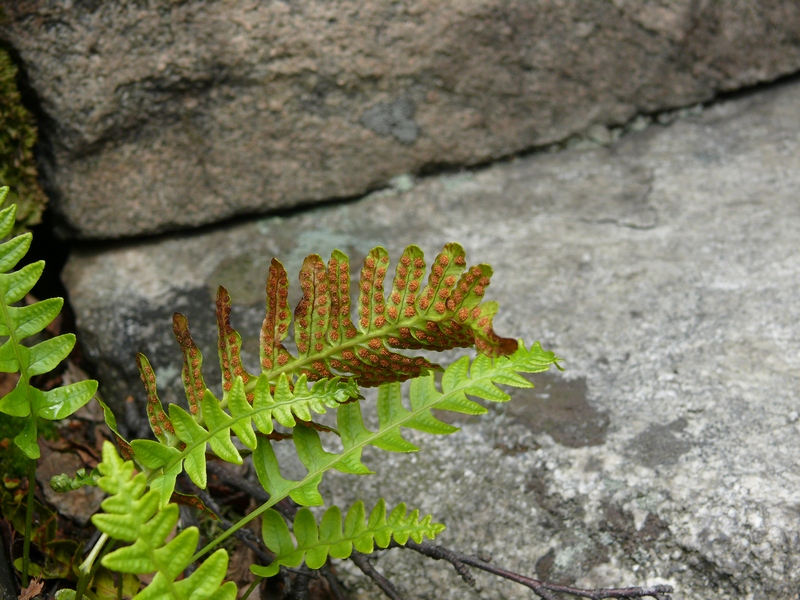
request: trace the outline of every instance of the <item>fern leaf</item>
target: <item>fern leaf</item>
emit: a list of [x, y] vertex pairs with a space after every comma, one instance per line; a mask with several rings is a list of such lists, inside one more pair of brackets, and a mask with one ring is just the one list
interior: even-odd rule
[[133, 462], [122, 460], [110, 442], [105, 442], [103, 448], [103, 461], [97, 466], [102, 476], [97, 481], [99, 487], [111, 495], [103, 501], [101, 507], [105, 512], [94, 515], [91, 520], [99, 530], [110, 537], [131, 544], [113, 551], [103, 557], [101, 563], [107, 568], [123, 573], [145, 574], [155, 573], [153, 580], [144, 590], [135, 596], [135, 600], [146, 600], [151, 598], [185, 600], [217, 599], [232, 600], [236, 597], [236, 586], [232, 582], [222, 583], [227, 568], [228, 556], [224, 550], [219, 550], [210, 556], [192, 575], [180, 581], [175, 581], [191, 563], [199, 536], [198, 528], [188, 527], [167, 543], [167, 538], [176, 525], [179, 517], [178, 504], [169, 504], [159, 510], [159, 490], [146, 491], [147, 485], [146, 476], [142, 473], [135, 475]]
[[158, 395], [156, 381], [156, 376], [154, 371], [148, 360], [142, 353], [137, 355], [137, 364], [140, 374], [141, 379], [145, 387], [147, 398], [146, 412], [150, 426], [156, 437], [161, 443], [169, 445], [174, 445], [177, 441], [172, 423], [164, 410], [163, 405]]
[[[49, 372], [68, 356], [75, 343], [75, 336], [71, 334], [60, 335], [29, 347], [21, 344], [23, 340], [43, 330], [57, 317], [63, 305], [63, 298], [53, 298], [20, 307], [11, 306], [24, 298], [37, 282], [43, 272], [44, 262], [39, 260], [13, 272], [8, 272], [23, 258], [30, 246], [32, 235], [27, 233], [0, 244], [0, 335], [9, 337], [0, 347], [0, 372], [20, 372], [20, 378], [15, 388], [0, 399], [0, 412], [26, 419], [22, 429], [14, 441], [31, 460], [40, 457], [36, 419], [58, 420], [66, 417], [88, 402], [96, 392], [97, 382], [89, 380], [43, 392], [30, 385], [30, 378]], [[16, 205], [0, 211], [0, 238], [7, 236], [14, 225]], [[0, 196], [4, 196], [8, 188], [0, 188]]]
[[294, 359], [282, 344], [288, 333], [291, 319], [291, 314], [288, 303], [288, 278], [285, 270], [279, 261], [273, 258], [268, 275], [266, 293], [267, 297], [266, 316], [262, 326], [260, 337], [260, 362], [262, 371], [268, 372], [277, 367], [285, 367]]
[[517, 351], [510, 356], [492, 359], [481, 355], [470, 364], [468, 357], [464, 357], [446, 369], [442, 377], [448, 385], [441, 391], [437, 388], [433, 372], [413, 380], [410, 389], [410, 409], [403, 406], [399, 383], [386, 384], [380, 388], [378, 401], [379, 427], [377, 431], [371, 431], [364, 425], [359, 402], [343, 404], [337, 411], [337, 424], [343, 447], [342, 453], [331, 453], [323, 449], [317, 431], [309, 427], [295, 427], [293, 439], [299, 459], [307, 469], [307, 475], [299, 480], [286, 479], [281, 473], [277, 458], [268, 439], [261, 437], [253, 454], [253, 461], [260, 483], [271, 495], [271, 500], [249, 516], [249, 520], [287, 496], [299, 504], [309, 506], [323, 503], [317, 488], [325, 472], [334, 469], [349, 473], [370, 473], [369, 469], [361, 462], [362, 450], [369, 444], [389, 451], [412, 452], [417, 448], [402, 437], [401, 428], [410, 428], [434, 434], [454, 433], [458, 428], [438, 420], [431, 414], [431, 409], [445, 409], [468, 414], [483, 412], [483, 408], [466, 397], [471, 395], [497, 402], [507, 401], [510, 397], [497, 386], [500, 382], [520, 387], [532, 387], [532, 384], [517, 374], [541, 372], [559, 360], [552, 352], [545, 352], [537, 342], [529, 350], [520, 342]]
[[[28, 233], [16, 237], [0, 245], [0, 272], [4, 273], [15, 266], [28, 252], [32, 239], [32, 234]], [[0, 239], [2, 239], [11, 231], [5, 226], [9, 222], [8, 217], [10, 214], [12, 222], [15, 219], [10, 207], [0, 213], [0, 219], [2, 219], [2, 223], [0, 223]]]
[[241, 360], [241, 348], [242, 340], [240, 334], [230, 325], [231, 299], [226, 289], [220, 286], [217, 293], [216, 304], [216, 313], [218, 329], [218, 352], [223, 380], [223, 392], [227, 393], [230, 389], [236, 376], [241, 377], [246, 384], [253, 376], [244, 369]]
[[206, 387], [202, 372], [203, 356], [190, 334], [186, 317], [176, 312], [173, 316], [173, 331], [183, 353], [184, 359], [182, 371], [182, 378], [191, 414], [197, 415], [200, 403], [205, 391]]
[[[233, 432], [244, 445], [251, 449], [258, 445], [254, 428], [265, 434], [273, 433], [274, 421], [293, 428], [297, 423], [310, 421], [313, 413], [322, 414], [358, 396], [358, 388], [353, 380], [343, 381], [337, 378], [309, 383], [303, 375], [291, 385], [286, 374], [280, 375], [273, 395], [266, 376], [259, 377], [249, 403], [242, 377], [236, 376], [226, 395], [228, 412], [210, 390], [206, 389], [194, 414], [174, 404], [169, 406], [168, 416], [157, 395], [155, 374], [144, 356], [139, 356], [139, 366], [148, 391], [148, 417], [158, 441], [134, 440], [130, 445], [138, 463], [148, 470], [151, 488], [160, 491], [160, 504], [165, 505], [171, 498], [177, 477], [184, 468], [195, 484], [204, 489], [207, 482], [205, 453], [208, 445], [214, 454], [229, 462], [241, 464], [243, 458], [232, 441]], [[187, 328], [184, 335], [191, 339]], [[191, 357], [191, 352], [185, 352], [185, 357]], [[186, 342], [186, 348], [194, 344]]]
[[349, 510], [343, 524], [340, 508], [333, 506], [325, 512], [318, 527], [314, 517], [309, 509], [301, 507], [294, 520], [293, 529], [297, 544], [293, 541], [287, 524], [279, 513], [271, 509], [262, 515], [262, 536], [266, 545], [277, 556], [269, 566], [251, 566], [251, 571], [262, 577], [269, 577], [277, 574], [281, 566], [299, 567], [304, 561], [310, 569], [318, 569], [323, 566], [329, 557], [343, 559], [349, 557], [354, 549], [363, 553], [372, 553], [376, 545], [381, 548], [388, 547], [392, 539], [403, 546], [410, 538], [420, 544], [424, 537], [433, 539], [445, 529], [444, 525], [432, 522], [432, 516], [428, 515], [420, 519], [418, 509], [407, 514], [406, 504], [400, 504], [387, 516], [385, 502], [381, 498], [366, 520], [363, 502], [358, 501]]
[[[511, 354], [517, 346], [515, 340], [499, 337], [493, 330], [492, 319], [497, 310], [496, 302], [481, 302], [493, 272], [487, 264], [466, 268], [465, 254], [460, 245], [451, 242], [436, 258], [423, 288], [426, 267], [422, 251], [417, 246], [408, 246], [401, 256], [388, 298], [384, 291], [390, 261], [385, 249], [377, 247], [368, 254], [360, 273], [357, 327], [350, 318], [350, 270], [348, 257], [336, 249], [326, 265], [320, 256], [313, 254], [306, 258], [300, 272], [300, 283], [303, 295], [294, 312], [294, 338], [299, 353], [294, 357], [284, 346], [291, 320], [288, 304], [288, 277], [280, 262], [273, 259], [268, 276], [266, 312], [260, 335], [260, 369], [273, 383], [282, 372], [296, 377], [304, 373], [311, 381], [347, 374], [366, 387], [413, 378], [437, 366], [422, 357], [410, 357], [394, 352], [394, 348], [436, 350], [475, 346], [480, 352], [492, 357]], [[229, 391], [236, 376], [242, 377], [248, 395], [255, 385], [256, 377], [245, 370], [241, 362], [241, 337], [230, 324], [230, 295], [220, 286], [217, 296], [218, 349], [225, 393]], [[180, 315], [182, 326], [176, 332], [185, 354], [190, 346], [185, 335], [185, 318]]]
[[85, 380], [65, 386], [60, 387], [41, 393], [42, 400], [40, 405], [36, 407], [36, 415], [47, 420], [61, 420], [72, 414], [87, 403], [94, 395], [97, 389], [97, 382], [92, 380]]
[[68, 356], [75, 344], [76, 340], [74, 334], [63, 334], [36, 345], [29, 350], [28, 363], [28, 374], [32, 376], [47, 373], [53, 369]]
[[435, 260], [424, 289], [420, 289], [425, 271], [423, 253], [415, 246], [407, 247], [399, 261], [389, 297], [384, 294], [385, 281], [389, 266], [388, 252], [381, 247], [374, 248], [366, 257], [360, 274], [358, 308], [358, 330], [350, 320], [348, 259], [342, 252], [334, 251], [326, 269], [320, 257], [313, 254], [306, 259], [300, 274], [303, 297], [295, 311], [295, 338], [299, 353], [296, 361], [290, 363], [291, 369], [300, 369], [311, 378], [327, 377], [332, 373], [353, 374], [362, 386], [372, 386], [391, 381], [401, 381], [415, 377], [435, 366], [421, 357], [412, 358], [393, 352], [389, 348], [440, 350], [473, 346], [490, 357], [512, 353], [516, 345], [514, 340], [499, 337], [494, 333], [491, 320], [498, 307], [495, 303], [479, 304], [491, 277], [491, 268], [485, 264], [466, 270], [465, 251], [457, 244], [447, 244]]

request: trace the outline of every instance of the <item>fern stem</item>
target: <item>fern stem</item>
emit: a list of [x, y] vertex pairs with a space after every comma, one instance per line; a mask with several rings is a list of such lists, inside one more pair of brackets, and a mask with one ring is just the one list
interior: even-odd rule
[[[237, 531], [276, 504], [278, 500], [271, 498], [269, 501], [263, 504], [258, 508], [238, 521], [223, 533], [207, 544], [191, 558], [191, 562], [197, 561], [205, 554], [232, 535]], [[294, 487], [290, 489], [296, 489]]]
[[248, 588], [244, 595], [242, 596], [240, 600], [247, 600], [251, 594], [260, 583], [263, 578], [256, 576], [256, 578], [251, 584]]
[[109, 537], [107, 534], [103, 533], [95, 544], [87, 557], [79, 567], [79, 579], [76, 588], [76, 600], [82, 600], [84, 594], [91, 580], [91, 572], [95, 561]]
[[22, 586], [24, 588], [28, 587], [28, 582], [30, 562], [30, 547], [32, 532], [33, 511], [35, 498], [35, 488], [36, 482], [35, 478], [37, 459], [29, 459], [27, 500], [25, 522], [25, 532], [23, 546]]
[[[235, 536], [262, 560], [268, 562], [273, 559], [273, 555], [267, 554], [257, 541], [251, 540], [246, 533], [254, 534], [248, 530], [236, 532]], [[214, 512], [219, 520], [220, 524], [224, 527], [229, 528], [234, 525], [224, 517], [219, 506], [215, 501], [212, 496], [205, 491], [198, 488], [196, 493], [206, 506]]]
[[79, 566], [80, 572], [88, 574], [91, 570], [93, 564], [105, 543], [109, 538], [108, 534], [103, 533], [98, 539], [91, 551], [83, 563]]

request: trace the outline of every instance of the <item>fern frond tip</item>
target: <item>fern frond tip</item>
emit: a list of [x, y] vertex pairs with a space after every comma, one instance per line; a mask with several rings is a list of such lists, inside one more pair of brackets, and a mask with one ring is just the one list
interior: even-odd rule
[[312, 512], [307, 508], [301, 508], [295, 517], [293, 525], [294, 539], [284, 518], [273, 509], [266, 510], [262, 517], [262, 536], [267, 547], [276, 554], [275, 561], [266, 567], [251, 566], [251, 571], [259, 576], [268, 577], [277, 574], [281, 566], [296, 567], [305, 562], [310, 569], [319, 569], [329, 557], [343, 559], [349, 557], [354, 550], [368, 554], [374, 552], [375, 546], [386, 549], [393, 540], [403, 546], [410, 538], [419, 543], [425, 538], [433, 539], [446, 528], [443, 524], [433, 522], [431, 514], [420, 518], [418, 509], [408, 512], [405, 504], [401, 503], [387, 515], [385, 501], [380, 499], [367, 518], [363, 502], [359, 500], [351, 506], [344, 521], [339, 507], [333, 506], [325, 512], [318, 527]]

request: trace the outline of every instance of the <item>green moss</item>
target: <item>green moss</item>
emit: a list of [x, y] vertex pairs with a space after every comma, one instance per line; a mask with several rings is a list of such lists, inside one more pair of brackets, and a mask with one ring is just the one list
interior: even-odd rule
[[13, 204], [17, 204], [15, 234], [21, 230], [39, 223], [46, 203], [46, 197], [37, 180], [37, 171], [33, 156], [33, 147], [37, 138], [37, 131], [33, 117], [23, 106], [17, 84], [17, 74], [18, 70], [5, 50], [0, 49], [0, 185], [8, 185], [11, 189], [1, 209]]

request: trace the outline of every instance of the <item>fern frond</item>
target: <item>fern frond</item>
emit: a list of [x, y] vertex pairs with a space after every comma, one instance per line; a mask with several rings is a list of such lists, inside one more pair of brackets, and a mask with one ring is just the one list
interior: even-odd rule
[[434, 408], [469, 414], [480, 414], [487, 411], [484, 407], [468, 399], [468, 395], [496, 402], [505, 402], [511, 397], [496, 386], [502, 384], [518, 387], [532, 387], [531, 383], [518, 374], [544, 371], [559, 360], [552, 352], [545, 352], [537, 342], [528, 351], [521, 342], [517, 351], [509, 357], [490, 358], [481, 354], [470, 363], [469, 357], [463, 357], [448, 367], [442, 377], [442, 392], [437, 388], [433, 372], [412, 380], [410, 390], [410, 409], [403, 405], [400, 384], [396, 382], [380, 386], [378, 396], [379, 429], [371, 432], [364, 424], [359, 403], [354, 402], [341, 405], [337, 412], [337, 425], [343, 448], [340, 454], [324, 451], [317, 431], [312, 428], [300, 426], [294, 428], [293, 439], [299, 459], [308, 470], [306, 477], [298, 481], [288, 480], [281, 475], [277, 458], [268, 440], [260, 438], [253, 455], [256, 472], [263, 487], [274, 497], [282, 498], [288, 495], [299, 504], [307, 506], [322, 504], [317, 488], [324, 472], [331, 469], [354, 474], [364, 474], [372, 472], [360, 461], [364, 446], [372, 445], [388, 451], [409, 452], [418, 449], [402, 437], [400, 428], [409, 428], [433, 434], [447, 434], [455, 432], [458, 428], [436, 419], [430, 411]]
[[309, 509], [301, 508], [294, 519], [293, 528], [296, 546], [285, 520], [276, 510], [267, 510], [262, 516], [262, 536], [266, 545], [277, 556], [269, 566], [251, 566], [251, 571], [262, 577], [270, 577], [278, 573], [281, 566], [298, 567], [304, 562], [310, 569], [320, 569], [329, 557], [342, 559], [350, 557], [354, 549], [365, 554], [372, 553], [376, 545], [381, 548], [387, 548], [392, 540], [402, 545], [410, 538], [420, 544], [425, 536], [432, 540], [446, 528], [443, 524], [433, 523], [431, 514], [420, 519], [418, 509], [407, 514], [405, 503], [398, 504], [387, 517], [385, 502], [381, 498], [367, 519], [363, 502], [358, 501], [349, 509], [343, 524], [340, 508], [334, 506], [325, 511], [318, 528], [315, 518]]
[[[146, 358], [140, 354], [137, 361], [148, 392], [148, 416], [158, 441], [135, 440], [130, 443], [138, 463], [152, 471], [150, 482], [151, 489], [159, 490], [161, 505], [168, 503], [174, 489], [175, 480], [183, 468], [195, 484], [202, 488], [206, 486], [206, 448], [227, 462], [241, 464], [242, 458], [231, 438], [233, 432], [247, 448], [256, 449], [256, 430], [264, 434], [272, 434], [275, 421], [286, 427], [293, 427], [299, 422], [312, 421], [312, 413], [324, 414], [328, 408], [337, 408], [343, 403], [358, 397], [358, 387], [352, 379], [344, 381], [337, 377], [311, 383], [302, 375], [292, 384], [286, 374], [280, 374], [272, 392], [271, 385], [264, 374], [258, 378], [253, 392], [246, 394], [243, 379], [237, 375], [222, 401], [206, 388], [199, 401], [191, 403], [189, 412], [174, 404], [169, 406], [168, 416], [157, 394], [155, 373]], [[185, 342], [186, 356], [192, 356], [193, 342]], [[186, 329], [186, 338], [191, 339]], [[192, 383], [187, 388], [195, 389]]]
[[[389, 265], [388, 252], [377, 246], [366, 257], [360, 275], [356, 325], [351, 319], [349, 258], [336, 249], [327, 264], [316, 253], [306, 257], [300, 272], [300, 283], [303, 295], [294, 312], [294, 339], [299, 353], [294, 357], [283, 344], [289, 332], [291, 317], [288, 302], [288, 276], [281, 263], [274, 258], [268, 274], [266, 312], [260, 336], [260, 370], [273, 382], [282, 372], [296, 376], [303, 374], [313, 380], [347, 374], [366, 387], [413, 378], [437, 366], [422, 357], [409, 357], [391, 350], [395, 348], [437, 350], [475, 346], [481, 353], [494, 357], [510, 354], [516, 347], [516, 340], [498, 337], [493, 329], [492, 319], [499, 306], [494, 302], [481, 302], [493, 272], [487, 264], [466, 268], [465, 253], [460, 245], [451, 242], [438, 254], [424, 285], [426, 267], [422, 251], [416, 246], [407, 247], [400, 258], [388, 298], [384, 292]], [[230, 386], [237, 375], [242, 377], [247, 391], [251, 391], [255, 377], [244, 369], [240, 360], [241, 337], [230, 325], [230, 298], [226, 290], [220, 286], [217, 297], [217, 317], [219, 333], [219, 353], [224, 386]], [[182, 346], [183, 334], [176, 331]]]
[[106, 441], [103, 447], [103, 461], [97, 466], [102, 476], [98, 480], [98, 486], [111, 495], [102, 502], [102, 509], [106, 512], [92, 516], [92, 523], [102, 532], [113, 539], [133, 543], [105, 555], [101, 562], [106, 568], [123, 573], [144, 574], [155, 573], [153, 580], [145, 589], [135, 596], [136, 600], [160, 599], [191, 600], [211, 599], [216, 600], [234, 600], [237, 590], [233, 582], [222, 583], [227, 570], [228, 556], [224, 550], [215, 551], [191, 576], [175, 581], [191, 563], [199, 536], [198, 528], [188, 527], [167, 543], [167, 537], [178, 523], [179, 511], [177, 504], [169, 504], [159, 510], [159, 492], [155, 490], [146, 491], [147, 485], [146, 476], [142, 473], [134, 475], [133, 462], [121, 459], [111, 443]]
[[[14, 272], [8, 272], [27, 254], [33, 235], [27, 233], [0, 244], [0, 335], [8, 338], [0, 347], [0, 372], [12, 373], [19, 372], [20, 377], [15, 389], [0, 398], [0, 412], [26, 419], [22, 430], [15, 438], [15, 442], [31, 460], [40, 456], [37, 438], [37, 417], [49, 420], [63, 419], [88, 402], [96, 392], [97, 381], [87, 380], [43, 392], [30, 384], [31, 377], [49, 372], [68, 356], [75, 343], [74, 334], [63, 334], [29, 347], [22, 345], [23, 340], [43, 330], [57, 317], [63, 305], [63, 298], [52, 298], [21, 307], [12, 306], [25, 297], [41, 276], [45, 261], [32, 263]], [[8, 235], [14, 226], [16, 205], [0, 211], [0, 240]], [[9, 188], [0, 188], [0, 205], [5, 197]]]
[[[529, 350], [520, 342], [517, 351], [510, 356], [491, 358], [481, 354], [471, 362], [466, 356], [447, 367], [442, 376], [441, 390], [437, 387], [434, 374], [430, 373], [411, 381], [409, 409], [403, 405], [400, 384], [396, 382], [380, 386], [378, 398], [379, 428], [373, 432], [364, 425], [359, 402], [345, 403], [337, 409], [337, 426], [343, 449], [341, 453], [329, 452], [323, 449], [318, 431], [300, 424], [293, 430], [293, 441], [298, 457], [307, 470], [306, 476], [298, 480], [287, 479], [282, 475], [277, 457], [269, 440], [261, 435], [253, 455], [253, 462], [259, 482], [270, 494], [270, 500], [254, 511], [217, 539], [216, 544], [287, 496], [302, 506], [320, 505], [323, 501], [318, 489], [324, 473], [332, 469], [354, 474], [366, 474], [371, 472], [361, 460], [363, 449], [369, 444], [388, 451], [403, 452], [416, 451], [417, 447], [402, 437], [402, 427], [435, 434], [454, 433], [458, 428], [436, 419], [430, 410], [441, 409], [468, 414], [480, 414], [487, 410], [467, 397], [472, 396], [496, 402], [505, 402], [511, 398], [497, 386], [532, 387], [531, 383], [519, 374], [543, 372], [559, 360], [553, 353], [544, 351], [537, 341]], [[211, 548], [209, 544], [197, 556]]]

